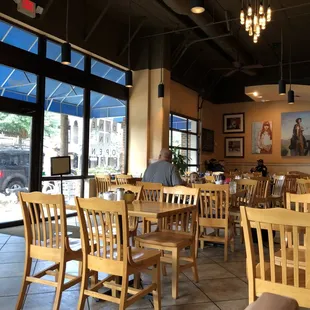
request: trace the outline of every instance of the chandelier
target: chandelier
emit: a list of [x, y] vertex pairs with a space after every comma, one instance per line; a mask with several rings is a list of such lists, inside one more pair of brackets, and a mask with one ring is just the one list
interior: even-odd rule
[[[264, 1], [256, 0], [242, 0], [242, 7], [240, 13], [240, 21], [241, 25], [245, 25], [245, 29], [249, 34], [249, 36], [253, 37], [253, 43], [257, 43], [262, 30], [266, 29], [267, 22], [271, 22], [271, 15], [272, 13], [270, 4], [270, 0], [268, 1], [268, 5], [264, 5]], [[243, 5], [245, 1], [245, 6]]]

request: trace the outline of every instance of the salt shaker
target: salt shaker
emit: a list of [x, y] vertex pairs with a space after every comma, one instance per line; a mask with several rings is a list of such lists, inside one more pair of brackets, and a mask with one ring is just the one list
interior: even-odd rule
[[124, 200], [124, 194], [125, 192], [124, 188], [117, 188], [116, 191], [116, 199], [117, 201]]

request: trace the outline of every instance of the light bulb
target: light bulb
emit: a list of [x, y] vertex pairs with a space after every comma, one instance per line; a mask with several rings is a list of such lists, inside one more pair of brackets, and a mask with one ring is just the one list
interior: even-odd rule
[[248, 16], [252, 16], [252, 8], [250, 4], [248, 7], [247, 14]]
[[247, 31], [249, 31], [250, 23], [249, 21], [249, 17], [246, 18], [245, 29]]
[[266, 20], [265, 16], [263, 16], [262, 20], [262, 24], [261, 27], [264, 31], [266, 28]]
[[261, 16], [264, 12], [264, 8], [262, 3], [261, 1], [259, 8], [259, 13]]
[[256, 32], [253, 37], [253, 42], [256, 43], [258, 42], [258, 38], [256, 34]]
[[241, 26], [242, 25], [246, 24], [245, 23], [245, 20], [244, 19], [240, 19]]
[[271, 15], [272, 13], [270, 5], [269, 4], [267, 11], [267, 22], [270, 22], [271, 20]]
[[253, 36], [253, 30], [252, 26], [250, 26], [249, 31], [249, 36]]
[[262, 19], [263, 21], [262, 16], [259, 17], [259, 22], [258, 22], [261, 27], [262, 25]]
[[260, 35], [260, 27], [258, 24], [255, 29], [255, 32], [258, 38]]
[[241, 20], [245, 18], [245, 16], [243, 8], [242, 8], [240, 12], [240, 20]]
[[249, 22], [250, 27], [253, 23], [253, 20], [250, 16], [249, 21]]
[[254, 16], [253, 21], [255, 27], [258, 23], [258, 18], [256, 14], [254, 14]]

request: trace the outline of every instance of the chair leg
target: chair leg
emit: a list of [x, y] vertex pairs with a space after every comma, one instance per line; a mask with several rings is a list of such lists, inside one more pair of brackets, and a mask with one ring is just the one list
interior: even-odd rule
[[200, 249], [204, 249], [204, 241], [202, 239], [200, 242]]
[[191, 255], [192, 261], [193, 259], [193, 266], [191, 267], [193, 274], [194, 281], [197, 283], [198, 282], [199, 282], [198, 272], [197, 268], [197, 264], [195, 252], [195, 248], [192, 244], [190, 248]]
[[153, 296], [154, 309], [156, 310], [160, 310], [161, 308], [161, 288], [160, 269], [160, 258], [155, 266], [153, 266], [152, 275], [152, 282], [155, 283], [156, 283], [157, 289], [152, 292]]
[[[162, 263], [161, 264], [162, 272], [163, 276], [167, 276], [166, 264]], [[164, 252], [162, 249], [161, 254], [162, 258], [164, 256]]]
[[224, 262], [226, 262], [228, 258], [228, 240], [229, 242], [228, 235], [228, 228], [225, 228], [225, 236], [224, 251]]
[[172, 250], [172, 297], [173, 299], [177, 299], [178, 297], [178, 291], [179, 265], [179, 250], [180, 249], [176, 248]]
[[27, 288], [30, 283], [26, 281], [26, 277], [30, 275], [32, 260], [31, 258], [27, 258], [25, 261], [24, 269], [24, 273], [22, 281], [22, 284], [18, 298], [18, 299], [15, 310], [16, 309], [17, 310], [22, 309], [26, 293]]
[[88, 272], [86, 268], [86, 264], [82, 264], [82, 276], [80, 289], [80, 293], [79, 298], [78, 305], [77, 309], [84, 309], [85, 305], [85, 300], [86, 302], [87, 297], [84, 293], [84, 292], [87, 288], [88, 276]]
[[141, 273], [135, 273], [134, 276], [134, 288], [139, 289], [140, 285]]
[[126, 276], [122, 278], [122, 285], [120, 299], [120, 304], [119, 308], [120, 310], [124, 310], [125, 308], [126, 303], [127, 299], [128, 289], [128, 275], [126, 275]]
[[60, 306], [61, 298], [62, 295], [64, 282], [65, 278], [66, 262], [61, 262], [60, 265], [58, 279], [58, 285], [57, 283], [55, 298], [54, 303], [53, 310], [58, 310]]

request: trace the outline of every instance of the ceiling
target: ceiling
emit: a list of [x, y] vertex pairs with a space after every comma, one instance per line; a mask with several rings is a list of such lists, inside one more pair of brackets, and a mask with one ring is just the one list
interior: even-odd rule
[[[284, 46], [284, 78], [288, 80], [289, 76], [290, 44], [292, 48], [292, 84], [310, 85], [310, 40], [306, 30], [310, 28], [310, 0], [270, 0], [273, 13], [272, 20], [255, 45], [239, 22], [240, 0], [205, 0], [206, 11], [199, 15], [191, 14], [188, 0], [131, 0], [131, 32], [132, 36], [131, 53], [132, 69], [139, 69], [149, 67], [159, 67], [162, 62], [159, 57], [150, 54], [160, 54], [160, 47], [165, 41], [165, 64], [171, 71], [173, 79], [199, 92], [204, 98], [216, 103], [228, 103], [253, 100], [245, 92], [245, 86], [276, 84], [280, 76], [279, 66], [281, 50], [281, 28], [283, 32]], [[127, 53], [128, 31], [128, 0], [70, 0], [69, 40], [75, 45], [126, 67], [128, 66]], [[65, 39], [65, 14], [66, 2], [62, 0], [35, 0], [44, 10], [42, 15], [33, 20], [16, 12], [16, 4], [11, 0], [7, 0], [1, 5], [0, 12], [61, 39]], [[255, 76], [250, 76], [240, 70], [244, 66], [255, 65]], [[227, 75], [230, 71], [237, 68], [234, 73]]]

